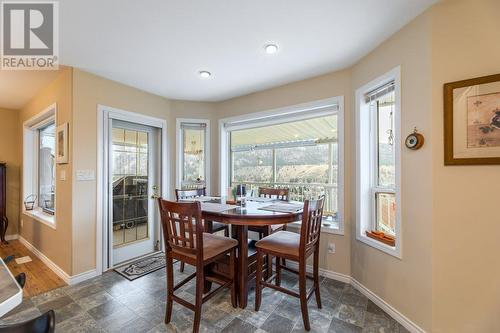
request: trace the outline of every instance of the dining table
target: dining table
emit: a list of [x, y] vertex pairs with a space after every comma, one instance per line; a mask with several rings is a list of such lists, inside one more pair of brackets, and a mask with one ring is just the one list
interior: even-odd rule
[[[217, 198], [201, 202], [202, 217], [206, 224], [206, 228], [210, 228], [211, 222], [220, 222], [231, 225], [231, 237], [238, 240], [237, 255], [237, 274], [236, 278], [238, 294], [238, 304], [240, 308], [246, 308], [248, 297], [249, 283], [255, 278], [256, 264], [256, 257], [255, 240], [250, 240], [248, 226], [267, 226], [291, 223], [292, 222], [301, 221], [303, 202], [285, 202], [278, 200], [267, 200], [247, 198], [244, 206], [227, 204], [225, 198]], [[228, 272], [228, 265], [222, 260], [216, 262], [207, 269], [224, 274]], [[280, 205], [286, 205], [287, 203], [297, 208], [292, 211], [273, 211], [271, 206]], [[271, 275], [269, 269], [272, 265], [267, 265], [265, 271], [266, 276]], [[210, 284], [206, 287], [206, 289], [210, 289]]]
[[23, 296], [22, 288], [21, 288], [3, 260], [0, 257], [0, 318], [10, 311], [22, 303]]

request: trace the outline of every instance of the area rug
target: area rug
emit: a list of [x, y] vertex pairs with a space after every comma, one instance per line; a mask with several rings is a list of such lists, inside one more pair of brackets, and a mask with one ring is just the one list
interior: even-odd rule
[[146, 275], [160, 269], [165, 267], [166, 261], [165, 254], [161, 252], [149, 256], [143, 257], [114, 268], [114, 272], [115, 271], [124, 277], [131, 281]]

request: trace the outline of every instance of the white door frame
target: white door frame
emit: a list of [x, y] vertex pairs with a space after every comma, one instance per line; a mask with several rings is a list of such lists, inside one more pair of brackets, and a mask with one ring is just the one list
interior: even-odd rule
[[[161, 195], [164, 198], [169, 198], [170, 189], [169, 187], [170, 167], [168, 163], [169, 151], [167, 144], [167, 121], [162, 119], [98, 104], [97, 107], [97, 170], [96, 174], [97, 178], [96, 215], [96, 269], [97, 275], [101, 275], [102, 273], [110, 268], [107, 263], [108, 249], [108, 228], [105, 222], [108, 216], [107, 212], [108, 202], [108, 173], [107, 171], [109, 139], [109, 120], [112, 119], [130, 122], [158, 128], [161, 134], [160, 147], [161, 154], [160, 159]], [[159, 225], [157, 229], [162, 251], [163, 249], [163, 244], [161, 236], [161, 229]]]

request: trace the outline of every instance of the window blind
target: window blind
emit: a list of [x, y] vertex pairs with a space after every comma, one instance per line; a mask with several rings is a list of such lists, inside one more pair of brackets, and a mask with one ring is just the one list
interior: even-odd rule
[[395, 89], [395, 81], [391, 81], [379, 87], [372, 90], [364, 95], [365, 101], [367, 103], [369, 103], [382, 97], [394, 91]]

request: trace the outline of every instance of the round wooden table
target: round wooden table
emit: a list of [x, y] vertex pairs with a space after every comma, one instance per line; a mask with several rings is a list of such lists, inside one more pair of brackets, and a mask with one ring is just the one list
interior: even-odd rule
[[[231, 234], [233, 238], [238, 240], [237, 257], [238, 262], [237, 271], [238, 304], [242, 308], [247, 307], [248, 291], [248, 285], [251, 280], [255, 278], [256, 252], [248, 238], [248, 226], [268, 226], [278, 224], [284, 224], [299, 221], [302, 215], [302, 211], [291, 213], [287, 213], [262, 210], [261, 208], [273, 204], [273, 202], [263, 202], [247, 201], [246, 207], [239, 207], [219, 212], [205, 210], [202, 202], [202, 218], [209, 224], [214, 221], [231, 224]], [[212, 269], [224, 271], [216, 264]], [[226, 202], [222, 199], [210, 202], [218, 202]], [[292, 202], [298, 204], [304, 204], [299, 202]]]

